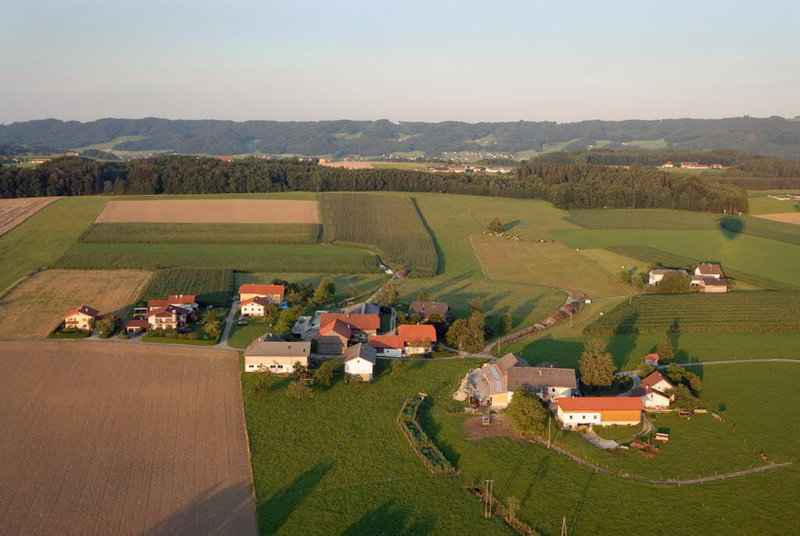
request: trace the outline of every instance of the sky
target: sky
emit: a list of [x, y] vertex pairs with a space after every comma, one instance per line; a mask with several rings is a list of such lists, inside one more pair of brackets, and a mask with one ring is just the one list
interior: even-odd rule
[[651, 1], [425, 1], [386, 2], [374, 1], [163, 1], [0, 0], [0, 123], [48, 118], [86, 121], [105, 117], [254, 120], [389, 119], [393, 121], [482, 121], [693, 118], [778, 115], [788, 117], [800, 116], [800, 3], [796, 0], [747, 2], [735, 0]]

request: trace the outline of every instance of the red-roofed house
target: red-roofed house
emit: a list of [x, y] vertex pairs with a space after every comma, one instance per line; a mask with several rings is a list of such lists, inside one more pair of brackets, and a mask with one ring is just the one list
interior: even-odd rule
[[151, 329], [177, 329], [185, 324], [190, 311], [177, 306], [169, 305], [167, 307], [150, 311], [147, 316], [147, 320], [148, 324]]
[[125, 331], [130, 334], [134, 334], [139, 333], [145, 331], [149, 328], [149, 324], [146, 320], [136, 319], [132, 319], [126, 323], [125, 327]]
[[64, 324], [65, 329], [78, 329], [91, 331], [94, 327], [95, 322], [99, 316], [99, 311], [90, 307], [85, 305], [81, 305], [72, 309], [65, 315]]
[[285, 290], [285, 285], [261, 284], [242, 284], [238, 289], [240, 301], [243, 302], [256, 297], [268, 298], [273, 304], [278, 305], [282, 304], [284, 300]]
[[324, 325], [320, 328], [316, 338], [317, 343], [316, 352], [324, 354], [335, 354], [340, 355], [345, 351], [352, 336], [352, 331], [346, 323], [338, 319], [332, 321]]
[[167, 299], [168, 304], [174, 306], [189, 310], [190, 312], [195, 310], [198, 306], [196, 302], [196, 295], [192, 294], [180, 294], [176, 295], [170, 295]]
[[240, 305], [240, 311], [242, 315], [253, 316], [265, 316], [267, 309], [274, 306], [272, 300], [266, 297], [257, 296], [259, 297], [250, 298], [241, 302]]
[[434, 325], [418, 324], [420, 325], [402, 325], [398, 326], [397, 331], [398, 336], [402, 338], [405, 344], [404, 349], [405, 354], [409, 355], [429, 353], [433, 349], [433, 344], [437, 342], [437, 335]]
[[656, 367], [658, 366], [659, 358], [659, 354], [655, 353], [649, 353], [651, 354], [647, 354], [644, 358], [644, 362], [649, 365]]
[[599, 426], [618, 425], [635, 425], [641, 422], [642, 411], [646, 408], [639, 397], [569, 397], [556, 399], [556, 405], [557, 409], [556, 416], [562, 426], [568, 429], [572, 429], [580, 425], [595, 425]]
[[380, 327], [380, 318], [378, 314], [358, 314], [336, 313], [324, 313], [320, 315], [320, 326], [323, 327], [338, 319], [348, 325], [352, 332], [351, 338], [363, 338], [365, 341], [367, 336], [377, 334], [377, 331]]

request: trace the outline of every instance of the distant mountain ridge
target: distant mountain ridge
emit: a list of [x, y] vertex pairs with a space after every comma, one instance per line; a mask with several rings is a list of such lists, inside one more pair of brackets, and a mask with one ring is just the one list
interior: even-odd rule
[[438, 156], [443, 153], [466, 151], [515, 155], [520, 158], [555, 150], [574, 150], [603, 146], [623, 149], [627, 147], [705, 150], [728, 148], [746, 152], [800, 159], [800, 120], [777, 117], [761, 118], [739, 117], [722, 119], [681, 119], [604, 121], [596, 120], [567, 123], [520, 121], [471, 123], [449, 121], [441, 123], [337, 120], [333, 121], [255, 121], [139, 119], [102, 119], [85, 123], [52, 119], [37, 120], [0, 125], [0, 144], [55, 147], [64, 150], [103, 145], [95, 148], [125, 151], [169, 151], [186, 154], [228, 155], [254, 153], [316, 156], [331, 155], [338, 157], [350, 155], [375, 156], [396, 153], [423, 153], [428, 156]]

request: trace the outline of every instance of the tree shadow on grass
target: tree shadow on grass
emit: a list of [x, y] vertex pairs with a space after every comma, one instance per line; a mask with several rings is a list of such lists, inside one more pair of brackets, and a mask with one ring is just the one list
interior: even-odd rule
[[574, 535], [578, 533], [578, 523], [581, 513], [586, 501], [589, 490], [591, 486], [591, 483], [596, 473], [591, 471], [587, 480], [577, 504], [574, 512], [571, 517], [571, 521], [569, 529], [569, 534]]
[[439, 435], [442, 429], [442, 425], [431, 417], [431, 410], [435, 403], [429, 396], [423, 402], [419, 409], [418, 419], [428, 437], [439, 449], [448, 461], [456, 468], [460, 459], [460, 455], [452, 444], [439, 437]]
[[632, 353], [636, 347], [636, 342], [638, 338], [638, 333], [629, 333], [611, 336], [608, 340], [607, 349], [612, 353], [614, 364], [620, 370], [630, 359]]
[[268, 499], [260, 502], [257, 506], [260, 532], [264, 534], [275, 534], [288, 520], [292, 513], [302, 502], [305, 498], [312, 494], [313, 490], [331, 469], [333, 464], [327, 463], [319, 463], [300, 475], [286, 488], [275, 493]]
[[179, 508], [142, 533], [147, 536], [161, 536], [201, 534], [238, 534], [247, 535], [256, 533], [251, 486], [249, 482], [241, 482], [234, 485], [224, 487], [219, 483], [201, 492]]
[[522, 356], [529, 364], [534, 365], [541, 363], [553, 363], [557, 366], [572, 367], [576, 367], [583, 349], [583, 344], [579, 341], [554, 339], [549, 335], [534, 341], [524, 347], [520, 352]]
[[411, 519], [409, 512], [389, 500], [377, 508], [366, 513], [357, 521], [351, 525], [340, 534], [344, 536], [357, 536], [379, 534], [384, 536], [395, 535], [426, 535], [432, 533], [435, 527], [435, 522], [429, 515], [418, 519]]

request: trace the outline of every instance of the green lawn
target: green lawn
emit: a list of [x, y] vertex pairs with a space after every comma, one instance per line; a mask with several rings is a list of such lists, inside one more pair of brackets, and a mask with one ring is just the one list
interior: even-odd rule
[[75, 243], [78, 238], [103, 209], [109, 197], [74, 197], [61, 199], [49, 205], [12, 230], [0, 237], [0, 291], [5, 288], [34, 268], [47, 266], [58, 258]]
[[219, 244], [270, 243], [281, 243], [294, 244], [319, 242], [320, 224], [267, 224], [147, 223], [100, 223], [91, 225], [82, 236], [80, 241], [88, 243], [215, 243]]
[[608, 230], [562, 229], [554, 231], [555, 235], [569, 246], [576, 248], [603, 248], [611, 246], [648, 246], [695, 259], [721, 262], [724, 268], [729, 268], [800, 287], [800, 248], [788, 243], [741, 234], [732, 234], [717, 230], [676, 231], [672, 230], [636, 230], [632, 229]]
[[[797, 467], [699, 486], [661, 487], [636, 483], [593, 472], [540, 445], [503, 438], [467, 441], [462, 428], [463, 416], [455, 412], [449, 396], [463, 374], [474, 362], [410, 362], [399, 376], [391, 377], [384, 362], [377, 382], [364, 385], [335, 384], [332, 389], [317, 389], [310, 400], [296, 401], [285, 396], [286, 379], [267, 378], [259, 388], [260, 379], [249, 374], [243, 379], [248, 428], [261, 532], [267, 534], [381, 533], [386, 534], [475, 534], [509, 533], [498, 521], [480, 518], [480, 503], [460, 486], [492, 478], [496, 495], [505, 501], [512, 497], [521, 502], [520, 516], [544, 534], [558, 534], [565, 515], [572, 534], [672, 533], [671, 527], [683, 534], [735, 533], [784, 534], [800, 521], [800, 511], [793, 507], [794, 490], [800, 483]], [[703, 369], [705, 404], [715, 408], [724, 402], [724, 423], [705, 415], [687, 422], [668, 416], [658, 416], [656, 426], [670, 428], [671, 442], [652, 460], [631, 451], [611, 457], [572, 434], [564, 443], [613, 470], [637, 472], [659, 478], [688, 477], [761, 465], [755, 454], [763, 448], [775, 461], [794, 460], [798, 451], [797, 433], [786, 435], [786, 414], [796, 411], [793, 390], [800, 377], [800, 368], [793, 364], [742, 364]], [[415, 456], [394, 422], [403, 400], [421, 390], [429, 395], [420, 419], [426, 431], [460, 473], [455, 477], [432, 477]], [[766, 405], [751, 403], [750, 389], [771, 393]], [[668, 505], [669, 516], [656, 515]]]
[[244, 271], [255, 271], [318, 272], [322, 270], [346, 273], [366, 273], [378, 271], [373, 255], [358, 249], [317, 245], [266, 244], [125, 244], [79, 243], [72, 246], [66, 254], [50, 266], [64, 268], [129, 268], [154, 269], [184, 267], [225, 268]]
[[[797, 206], [800, 205], [800, 202], [796, 201], [782, 201], [765, 196], [749, 197], [749, 212], [751, 215], [795, 212], [798, 210]], [[798, 193], [795, 191], [791, 191], [791, 193]]]
[[573, 224], [589, 229], [687, 229], [707, 229], [714, 228], [721, 215], [713, 213], [685, 211], [665, 209], [589, 209], [585, 210], [572, 210], [565, 219]]
[[234, 348], [245, 349], [254, 341], [261, 336], [271, 332], [272, 324], [267, 324], [264, 318], [254, 317], [249, 317], [246, 325], [241, 325], [234, 323], [228, 338], [227, 343]]

